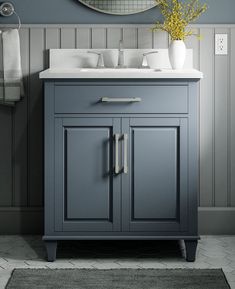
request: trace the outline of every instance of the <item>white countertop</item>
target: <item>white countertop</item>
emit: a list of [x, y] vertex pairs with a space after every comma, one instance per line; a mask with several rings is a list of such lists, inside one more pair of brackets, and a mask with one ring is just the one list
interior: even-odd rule
[[199, 79], [203, 78], [203, 73], [195, 69], [186, 69], [178, 70], [164, 69], [160, 70], [152, 69], [140, 69], [132, 68], [114, 69], [106, 68], [102, 69], [90, 68], [53, 68], [42, 71], [40, 74], [40, 79]]

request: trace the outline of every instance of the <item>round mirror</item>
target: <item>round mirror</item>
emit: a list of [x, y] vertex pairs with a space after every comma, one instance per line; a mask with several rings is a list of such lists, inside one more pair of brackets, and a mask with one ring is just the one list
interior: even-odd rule
[[78, 0], [82, 3], [87, 6], [100, 12], [111, 14], [122, 15], [132, 14], [142, 12], [151, 8], [157, 5], [156, 0]]

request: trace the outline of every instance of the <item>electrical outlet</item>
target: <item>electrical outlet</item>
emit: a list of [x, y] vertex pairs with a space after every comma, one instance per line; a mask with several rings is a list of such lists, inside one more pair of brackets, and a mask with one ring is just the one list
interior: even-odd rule
[[226, 34], [216, 34], [215, 37], [215, 54], [218, 55], [227, 55], [228, 53], [228, 35]]

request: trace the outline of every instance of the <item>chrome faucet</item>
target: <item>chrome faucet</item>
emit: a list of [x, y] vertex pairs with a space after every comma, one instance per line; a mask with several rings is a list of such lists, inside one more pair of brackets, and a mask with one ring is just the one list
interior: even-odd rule
[[98, 56], [98, 59], [96, 68], [105, 68], [103, 56], [103, 53], [102, 52], [92, 51], [87, 51], [87, 53], [94, 54]]
[[158, 53], [158, 51], [151, 51], [143, 54], [143, 58], [141, 66], [141, 68], [150, 68], [148, 64], [147, 57], [148, 55]]
[[125, 68], [124, 59], [124, 53], [123, 46], [123, 42], [124, 41], [120, 40], [119, 45], [119, 49], [118, 60], [118, 64], [117, 68]]

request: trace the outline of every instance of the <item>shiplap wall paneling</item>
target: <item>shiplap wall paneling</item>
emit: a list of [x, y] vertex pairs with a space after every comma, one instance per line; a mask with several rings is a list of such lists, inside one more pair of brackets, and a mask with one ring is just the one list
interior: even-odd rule
[[45, 55], [45, 66], [48, 67], [49, 65], [49, 49], [53, 49], [60, 48], [61, 42], [61, 38], [60, 29], [56, 28], [49, 28], [45, 30], [45, 50], [46, 48]]
[[120, 41], [123, 37], [123, 29], [119, 27], [115, 28], [107, 28], [107, 48], [111, 49], [115, 49], [119, 47], [119, 43]]
[[138, 28], [132, 27], [130, 28], [124, 28], [123, 31], [123, 38], [124, 48], [130, 49], [137, 48], [138, 46]]
[[[4, 107], [0, 105], [0, 206], [12, 206], [12, 191], [13, 187], [12, 182], [13, 173], [12, 150], [12, 133], [13, 135], [12, 128], [12, 117], [13, 109], [10, 107]], [[0, 60], [0, 71], [3, 71], [3, 59], [1, 53]], [[2, 52], [2, 41], [0, 41], [0, 49]], [[3, 96], [3, 90], [1, 94]]]
[[193, 33], [196, 34], [192, 36], [187, 38], [185, 41], [186, 47], [189, 49], [193, 49], [193, 58], [194, 68], [199, 69], [200, 69], [200, 43], [196, 35], [200, 35], [201, 34], [200, 29], [195, 29], [197, 28], [193, 29]]
[[13, 161], [13, 206], [20, 207], [26, 207], [28, 204], [28, 134], [28, 113], [29, 83], [29, 57], [30, 53], [29, 40], [29, 29], [20, 29], [21, 46], [21, 50], [22, 68], [23, 73], [24, 93], [23, 99], [16, 105], [13, 111], [12, 117], [13, 127], [12, 129], [13, 133], [12, 147]]
[[77, 33], [76, 40], [77, 40], [76, 47], [82, 49], [92, 48], [91, 47], [91, 29], [89, 28], [78, 28], [80, 29], [76, 29], [76, 35]]
[[[226, 207], [228, 204], [228, 107], [229, 77], [228, 73], [229, 69], [228, 55], [216, 55], [215, 58], [215, 113], [214, 117], [215, 133], [214, 141], [215, 151], [215, 177], [214, 175], [215, 183], [215, 206], [222, 207]], [[229, 33], [228, 29], [215, 29], [215, 33]]]
[[158, 31], [154, 31], [153, 34], [153, 48], [168, 48], [169, 46], [169, 37], [167, 32]]
[[43, 97], [42, 82], [38, 76], [39, 71], [44, 70], [45, 48], [45, 30], [42, 28], [37, 28], [35, 29], [30, 29], [30, 75], [29, 96], [28, 100], [29, 112], [29, 119], [28, 117], [29, 125], [29, 165], [28, 169], [29, 181], [29, 206], [43, 206], [43, 104]]
[[0, 160], [1, 158], [0, 165], [0, 203], [2, 207], [12, 206], [12, 176], [13, 178], [12, 169], [13, 169], [12, 164], [12, 132], [13, 134], [12, 127], [12, 108], [8, 107], [2, 107], [0, 104]]
[[153, 34], [151, 29], [149, 28], [138, 28], [137, 40], [138, 42], [137, 44], [138, 48], [142, 49], [149, 48], [153, 48]]
[[60, 33], [61, 31], [61, 48], [66, 49], [71, 49], [76, 48], [76, 29], [74, 28], [61, 28]]
[[231, 116], [230, 123], [230, 174], [230, 182], [231, 202], [231, 206], [235, 207], [235, 28], [231, 28], [231, 44], [230, 65], [230, 118]]
[[[193, 49], [193, 58], [194, 68], [199, 69], [200, 69], [200, 62], [199, 64], [200, 54], [199, 42], [198, 39], [194, 36], [190, 36], [192, 37], [188, 37], [185, 42], [187, 48], [189, 49]], [[198, 29], [194, 29], [194, 33], [197, 34], [201, 33], [200, 32], [200, 30]], [[198, 201], [200, 204], [200, 192], [198, 192]], [[198, 105], [200, 103], [200, 99], [199, 101]], [[199, 122], [200, 124], [200, 119]]]
[[[22, 63], [24, 78], [25, 98], [14, 107], [0, 106], [0, 205], [0, 214], [11, 214], [16, 218], [19, 214], [40, 216], [37, 208], [43, 207], [43, 110], [43, 99], [42, 82], [38, 77], [38, 73], [48, 66], [48, 48], [118, 48], [120, 39], [124, 40], [124, 48], [166, 48], [170, 45], [167, 33], [158, 31], [152, 32], [151, 26], [139, 25], [99, 25], [95, 26], [83, 25], [42, 25], [28, 26], [24, 25], [20, 31], [22, 59]], [[204, 208], [203, 212], [207, 214], [211, 212], [233, 215], [235, 205], [235, 89], [235, 26], [194, 26], [195, 33], [199, 33], [203, 36], [200, 42], [194, 37], [187, 39], [186, 44], [188, 48], [194, 48], [194, 61], [195, 67], [200, 69], [204, 74], [204, 78], [200, 83], [200, 206]], [[229, 54], [225, 56], [215, 56], [214, 49], [214, 33], [229, 33]]]
[[201, 81], [200, 86], [200, 206], [205, 207], [210, 207], [214, 206], [214, 30], [209, 28], [204, 28], [199, 30], [203, 37], [203, 41], [200, 41], [200, 70], [204, 72], [204, 77]]
[[92, 48], [96, 49], [106, 48], [107, 46], [107, 38], [106, 40], [107, 33], [107, 29], [103, 28], [93, 28], [92, 31]]

